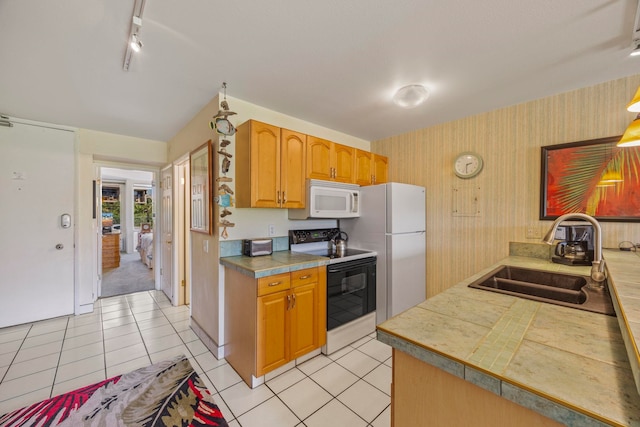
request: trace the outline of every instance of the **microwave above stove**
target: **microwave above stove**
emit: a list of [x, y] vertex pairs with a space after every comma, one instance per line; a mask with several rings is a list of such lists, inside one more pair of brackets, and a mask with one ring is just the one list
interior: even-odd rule
[[307, 194], [306, 207], [302, 209], [289, 209], [288, 212], [289, 219], [326, 218], [332, 219], [360, 217], [360, 195], [359, 186], [355, 184], [349, 184], [318, 180], [309, 180], [307, 182]]

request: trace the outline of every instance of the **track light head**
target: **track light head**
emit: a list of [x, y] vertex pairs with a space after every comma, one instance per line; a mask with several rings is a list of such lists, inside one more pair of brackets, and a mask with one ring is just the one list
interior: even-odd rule
[[130, 46], [132, 50], [136, 52], [140, 52], [142, 47], [143, 47], [143, 44], [136, 34], [133, 34], [131, 37]]
[[634, 40], [633, 45], [634, 45], [634, 49], [631, 51], [630, 56], [640, 56], [640, 40]]

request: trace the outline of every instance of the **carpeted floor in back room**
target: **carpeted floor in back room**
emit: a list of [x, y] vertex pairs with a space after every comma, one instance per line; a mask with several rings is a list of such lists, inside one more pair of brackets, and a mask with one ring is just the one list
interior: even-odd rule
[[148, 268], [140, 259], [140, 255], [137, 251], [131, 254], [121, 253], [120, 266], [117, 268], [103, 270], [101, 297], [108, 297], [127, 294], [136, 292], [152, 290], [155, 288], [154, 274], [153, 269]]

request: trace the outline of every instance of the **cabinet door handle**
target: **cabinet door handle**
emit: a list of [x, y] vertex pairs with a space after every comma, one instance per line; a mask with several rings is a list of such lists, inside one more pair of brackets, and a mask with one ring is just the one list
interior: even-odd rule
[[291, 309], [291, 295], [287, 295], [287, 311]]
[[270, 287], [271, 287], [279, 285], [283, 282], [280, 281], [276, 281], [278, 282], [272, 282], [267, 285]]
[[277, 192], [277, 204], [281, 204], [280, 193], [279, 189]]
[[298, 279], [302, 280], [307, 279], [311, 277], [311, 275], [305, 275], [303, 276], [302, 276]]
[[296, 296], [294, 293], [292, 296], [292, 308], [291, 306], [292, 310], [295, 306], [296, 304]]
[[285, 191], [282, 191], [282, 204], [286, 204], [287, 200], [286, 201], [286, 196]]

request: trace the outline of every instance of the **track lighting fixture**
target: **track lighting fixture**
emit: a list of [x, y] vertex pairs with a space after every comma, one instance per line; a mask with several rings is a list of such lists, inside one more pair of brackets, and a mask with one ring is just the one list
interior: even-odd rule
[[640, 56], [640, 40], [635, 40], [634, 42], [635, 48], [631, 51], [630, 56]]
[[127, 39], [126, 49], [123, 66], [123, 71], [128, 71], [131, 63], [133, 53], [139, 53], [143, 46], [143, 44], [140, 39], [140, 31], [142, 27], [142, 13], [143, 15], [146, 0], [135, 0], [132, 16], [128, 41]]

